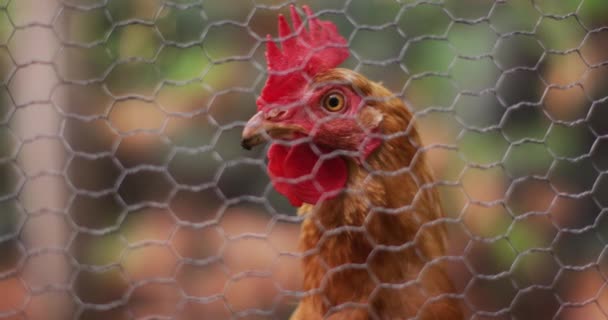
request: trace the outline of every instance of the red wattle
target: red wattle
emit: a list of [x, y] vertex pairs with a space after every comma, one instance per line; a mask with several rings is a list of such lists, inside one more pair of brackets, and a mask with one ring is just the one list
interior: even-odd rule
[[[268, 168], [273, 185], [277, 191], [287, 197], [291, 204], [295, 206], [300, 206], [304, 203], [315, 204], [325, 195], [325, 200], [337, 196], [337, 192], [345, 187], [347, 180], [347, 168], [345, 160], [338, 156], [321, 160], [319, 156], [313, 151], [308, 143], [304, 143], [293, 146], [286, 146], [278, 144], [271, 145], [268, 153], [269, 161]], [[316, 170], [315, 167], [318, 161], [322, 161]], [[285, 181], [285, 179], [299, 179], [296, 181]]]

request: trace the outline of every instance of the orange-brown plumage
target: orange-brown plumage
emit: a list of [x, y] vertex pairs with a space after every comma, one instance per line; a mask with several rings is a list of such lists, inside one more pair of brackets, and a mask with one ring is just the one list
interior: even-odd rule
[[292, 6], [293, 34], [284, 18], [279, 18], [279, 28], [283, 43], [283, 52], [270, 40], [267, 53], [270, 76], [258, 102], [258, 113], [244, 126], [242, 146], [248, 148], [272, 137], [273, 143], [268, 152], [268, 169], [275, 189], [287, 197], [292, 204], [301, 207], [299, 213], [306, 216], [301, 231], [300, 247], [303, 252], [304, 288], [307, 293], [290, 319], [463, 319], [450, 281], [439, 262], [446, 249], [446, 233], [439, 200], [411, 114], [400, 99], [382, 86], [353, 71], [336, 68], [348, 55], [344, 40], [330, 22], [320, 21], [306, 7], [311, 32], [303, 30], [300, 18]]
[[[328, 314], [333, 319], [368, 319], [371, 312], [381, 319], [404, 319], [418, 317], [418, 319], [461, 319], [462, 315], [457, 302], [448, 296], [453, 290], [449, 278], [439, 266], [432, 266], [445, 252], [446, 229], [440, 222], [442, 216], [439, 199], [426, 163], [425, 154], [420, 151], [420, 140], [412, 121], [412, 116], [402, 102], [383, 87], [350, 70], [335, 68], [316, 77], [315, 81], [349, 81], [369, 98], [368, 106], [380, 111], [384, 117], [381, 126], [383, 134], [394, 137], [385, 141], [367, 158], [368, 168], [348, 159], [348, 189], [352, 191], [316, 206], [306, 205], [299, 212], [307, 215], [302, 227], [300, 245], [303, 252], [304, 287], [310, 294], [301, 303], [291, 319], [319, 319]], [[363, 303], [359, 306], [332, 313], [333, 309], [348, 303]], [[412, 283], [399, 290], [380, 289], [383, 286], [393, 284], [400, 285]], [[425, 301], [444, 295], [441, 299], [423, 307]], [[378, 277], [377, 281], [372, 280], [369, 271]], [[425, 297], [422, 293], [423, 289], [429, 293]], [[371, 297], [373, 290], [380, 290]], [[426, 265], [425, 274], [420, 273]]]

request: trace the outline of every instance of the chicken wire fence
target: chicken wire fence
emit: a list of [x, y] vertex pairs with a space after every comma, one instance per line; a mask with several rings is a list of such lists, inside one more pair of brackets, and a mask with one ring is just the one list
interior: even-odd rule
[[[239, 146], [244, 122], [255, 112], [255, 100], [266, 78], [264, 55], [266, 34], [276, 35], [276, 16], [294, 2], [193, 0], [1, 0], [0, 5], [0, 174], [0, 319], [245, 319], [288, 318], [302, 296], [300, 256], [296, 245], [301, 217], [272, 187], [265, 169], [265, 150], [244, 151]], [[380, 82], [404, 100], [415, 115], [428, 158], [437, 180], [449, 226], [449, 271], [466, 314], [470, 319], [608, 319], [608, 81], [608, 3], [602, 0], [327, 1], [306, 1], [322, 19], [333, 21], [348, 41], [352, 56], [342, 65]]]

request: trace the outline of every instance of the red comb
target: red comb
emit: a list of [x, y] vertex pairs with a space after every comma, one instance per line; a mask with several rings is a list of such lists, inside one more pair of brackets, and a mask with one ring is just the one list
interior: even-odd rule
[[283, 15], [279, 15], [278, 26], [282, 50], [275, 44], [270, 35], [267, 36], [267, 47], [266, 54], [269, 76], [260, 96], [257, 101], [258, 110], [269, 104], [283, 104], [296, 101], [301, 97], [301, 93], [311, 78], [321, 71], [337, 67], [341, 63], [349, 56], [347, 41], [339, 34], [335, 25], [331, 22], [318, 20], [308, 6], [302, 6], [308, 18], [309, 30], [303, 27], [301, 18], [292, 4], [290, 9], [294, 28], [293, 32]]

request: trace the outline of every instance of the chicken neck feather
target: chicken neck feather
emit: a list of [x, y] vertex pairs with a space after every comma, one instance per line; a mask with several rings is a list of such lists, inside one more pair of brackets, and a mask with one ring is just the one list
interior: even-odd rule
[[366, 319], [373, 315], [381, 319], [462, 319], [459, 308], [450, 295], [453, 291], [451, 282], [439, 263], [445, 252], [446, 233], [442, 218], [438, 195], [426, 164], [425, 155], [420, 148], [420, 140], [412, 122], [412, 116], [403, 103], [380, 85], [369, 81], [354, 73], [337, 69], [337, 74], [329, 75], [344, 77], [343, 73], [368, 96], [385, 98], [371, 100], [367, 103], [383, 112], [382, 131], [386, 138], [376, 151], [369, 156], [363, 164], [348, 158], [348, 175], [347, 190], [338, 197], [317, 204], [304, 206], [299, 211], [306, 216], [302, 226], [300, 245], [303, 252], [304, 288], [309, 293], [291, 319], [311, 319], [328, 316], [332, 319]]

